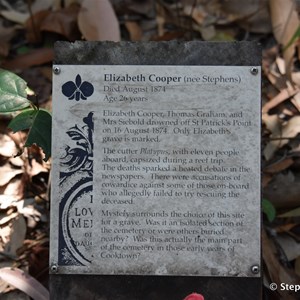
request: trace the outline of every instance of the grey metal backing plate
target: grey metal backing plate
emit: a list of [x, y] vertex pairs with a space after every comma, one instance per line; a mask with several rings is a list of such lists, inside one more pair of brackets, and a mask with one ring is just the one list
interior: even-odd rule
[[54, 64], [70, 64], [74, 65], [87, 64], [120, 65], [224, 65], [249, 66], [254, 65], [261, 66], [261, 48], [257, 43], [251, 42], [201, 42], [197, 41], [189, 42], [179, 42], [175, 41], [167, 42], [145, 42], [141, 43], [125, 42], [116, 43], [112, 42], [86, 42], [78, 41], [74, 43], [62, 42], [56, 42]]
[[[68, 300], [79, 299], [124, 300], [161, 300], [166, 299], [181, 300], [188, 294], [194, 292], [201, 292], [206, 299], [221, 300], [246, 300], [261, 299], [261, 278], [183, 277], [129, 276], [114, 276], [64, 275], [50, 275], [50, 283], [51, 299], [64, 299]], [[77, 42], [73, 43], [63, 42], [57, 42], [55, 46], [55, 56], [54, 63], [78, 65], [83, 64], [114, 64], [135, 65], [139, 64], [152, 65], [235, 65], [246, 66], [261, 65], [261, 48], [256, 42], [218, 43], [210, 42], [177, 42], [154, 42], [136, 43], [124, 42], [120, 43], [106, 42]]]

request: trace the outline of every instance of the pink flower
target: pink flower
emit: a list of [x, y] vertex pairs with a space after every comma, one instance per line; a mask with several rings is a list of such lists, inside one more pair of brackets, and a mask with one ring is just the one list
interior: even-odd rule
[[185, 298], [183, 299], [186, 300], [205, 300], [203, 296], [201, 294], [195, 293], [193, 293], [189, 295]]

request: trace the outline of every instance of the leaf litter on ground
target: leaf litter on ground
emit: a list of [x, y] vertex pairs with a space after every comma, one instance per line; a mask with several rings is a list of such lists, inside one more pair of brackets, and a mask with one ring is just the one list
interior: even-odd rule
[[[32, 1], [31, 13], [26, 7], [18, 8], [5, 1], [6, 5], [2, 10], [0, 20], [6, 36], [0, 46], [1, 66], [17, 72], [31, 70], [36, 66], [51, 69], [50, 65], [53, 58], [53, 51], [51, 45], [57, 39], [73, 40], [76, 35], [87, 40], [129, 40], [134, 41], [145, 40], [209, 40], [213, 41], [252, 40], [260, 41], [263, 46], [263, 79], [262, 98], [263, 108], [262, 147], [263, 195], [267, 202], [262, 243], [266, 285], [271, 282], [286, 282], [291, 284], [299, 282], [300, 266], [300, 252], [294, 243], [299, 242], [300, 172], [300, 127], [299, 114], [300, 110], [299, 33], [298, 1], [290, 0], [223, 1], [165, 0], [126, 1], [126, 5], [121, 1], [75, 1], [46, 0], [48, 1]], [[19, 160], [11, 157], [24, 148], [26, 141], [26, 133], [13, 134], [4, 130], [0, 135], [0, 176], [2, 180], [0, 203], [0, 248], [3, 253], [10, 240], [17, 240], [16, 259], [11, 257], [11, 253], [7, 253], [7, 263], [11, 266], [16, 265], [37, 274], [37, 269], [47, 269], [47, 264], [39, 265], [37, 256], [47, 257], [48, 237], [47, 224], [49, 220], [46, 212], [48, 205], [48, 182], [50, 163], [43, 162], [43, 155], [36, 145], [24, 151]], [[12, 229], [18, 227], [22, 219], [26, 222], [26, 235], [20, 248], [24, 233], [15, 238]], [[291, 295], [287, 295], [281, 291], [272, 294], [275, 299], [296, 299]], [[51, 99], [47, 94], [42, 104], [51, 108]], [[26, 53], [18, 54], [17, 50], [26, 45]], [[7, 126], [10, 116], [3, 116], [3, 121]], [[45, 94], [46, 90], [41, 88], [41, 94]], [[33, 8], [43, 3], [44, 7]], [[24, 28], [23, 37], [19, 32]], [[42, 86], [44, 82], [36, 80]], [[46, 275], [44, 284], [48, 284]], [[47, 80], [51, 79], [48, 72], [47, 76]], [[105, 17], [99, 18], [99, 13]], [[34, 253], [33, 259], [29, 253]]]

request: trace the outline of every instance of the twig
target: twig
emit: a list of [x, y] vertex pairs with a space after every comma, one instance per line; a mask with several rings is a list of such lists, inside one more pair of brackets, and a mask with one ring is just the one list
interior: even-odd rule
[[11, 260], [16, 260], [17, 258], [17, 257], [5, 252], [0, 252], [0, 256], [2, 256], [6, 258], [9, 258]]
[[300, 140], [300, 137], [296, 138], [298, 137], [281, 137], [277, 138], [271, 138], [267, 139], [272, 141], [273, 140]]
[[179, 1], [177, 0], [176, 3], [176, 11], [179, 27], [183, 28], [182, 27], [180, 13]]
[[190, 31], [192, 34], [193, 28], [193, 13], [196, 7], [198, 0], [194, 0], [191, 10], [190, 15]]
[[298, 93], [300, 91], [297, 89], [291, 89], [287, 88], [283, 90], [268, 102], [264, 105], [262, 109], [262, 113], [268, 113], [270, 109], [271, 109], [275, 107], [286, 100]]
[[37, 41], [39, 40], [39, 37], [36, 26], [34, 19], [33, 13], [32, 10], [32, 0], [27, 0], [28, 10], [29, 10], [30, 18], [31, 21], [34, 34]]

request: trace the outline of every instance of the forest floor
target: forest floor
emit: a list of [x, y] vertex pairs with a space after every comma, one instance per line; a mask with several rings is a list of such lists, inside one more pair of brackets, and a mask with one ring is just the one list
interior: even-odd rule
[[[0, 0], [0, 67], [12, 71], [24, 79], [35, 93], [35, 105], [51, 110], [53, 45], [55, 41], [95, 40], [164, 41], [176, 40], [185, 41], [197, 40], [202, 41], [258, 41], [263, 47], [262, 74], [262, 154], [263, 218], [262, 249], [264, 268], [265, 299], [298, 299], [294, 293], [288, 294], [282, 291], [272, 292], [268, 289], [270, 282], [296, 284], [300, 282], [300, 115], [300, 31], [299, 14], [300, 6], [297, 1], [289, 0], [250, 1], [192, 0], [145, 0], [141, 1], [127, 0], [98, 1], [94, 0], [72, 1], [47, 0], [43, 1], [19, 0]], [[49, 220], [49, 201], [51, 160], [43, 162], [44, 155], [42, 150], [36, 146], [24, 148], [27, 132], [13, 134], [7, 126], [14, 114], [1, 114], [0, 119], [0, 273], [6, 267], [21, 268], [48, 288]], [[28, 295], [17, 290], [0, 279], [0, 299], [29, 299]]]

